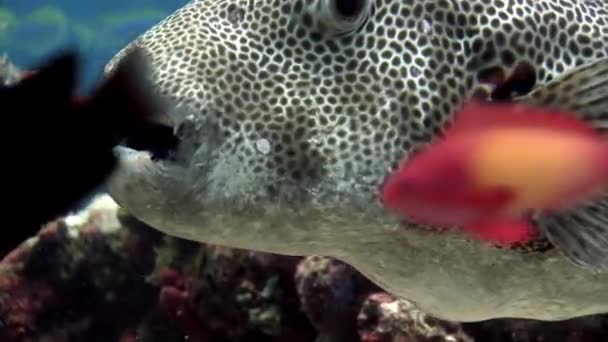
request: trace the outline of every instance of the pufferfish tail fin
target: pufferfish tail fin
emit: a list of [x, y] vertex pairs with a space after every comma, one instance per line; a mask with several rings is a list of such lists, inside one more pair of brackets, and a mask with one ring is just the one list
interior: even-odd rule
[[544, 236], [573, 263], [578, 266], [596, 273], [608, 272], [608, 194], [602, 198], [585, 204], [572, 210], [555, 214], [542, 214], [533, 219]]
[[566, 72], [547, 83], [539, 86], [527, 94], [513, 99], [515, 101], [537, 106], [553, 108], [567, 112], [571, 112], [593, 125], [598, 129], [608, 129], [608, 56], [576, 67]]

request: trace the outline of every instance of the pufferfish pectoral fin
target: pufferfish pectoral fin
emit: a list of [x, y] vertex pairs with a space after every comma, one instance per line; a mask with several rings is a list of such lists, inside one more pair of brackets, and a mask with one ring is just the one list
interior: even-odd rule
[[[589, 202], [574, 209], [555, 213], [538, 215], [535, 219], [537, 225], [545, 237], [571, 261], [578, 266], [597, 272], [608, 272], [608, 193], [601, 198]], [[546, 84], [539, 86], [527, 95], [516, 98], [515, 100], [536, 106], [555, 108], [562, 111], [572, 113], [587, 122], [597, 130], [608, 130], [608, 57], [602, 58], [576, 67], [568, 71]]]
[[563, 111], [577, 113], [579, 117], [585, 119], [599, 128], [608, 128], [608, 56], [576, 67], [562, 74], [548, 83], [539, 86], [526, 95], [515, 98], [515, 101], [543, 107], [550, 107]]
[[598, 273], [603, 272], [608, 272], [608, 194], [602, 198], [582, 205], [572, 210], [550, 214], [541, 214], [535, 218], [535, 223], [546, 238], [571, 261], [578, 266]]

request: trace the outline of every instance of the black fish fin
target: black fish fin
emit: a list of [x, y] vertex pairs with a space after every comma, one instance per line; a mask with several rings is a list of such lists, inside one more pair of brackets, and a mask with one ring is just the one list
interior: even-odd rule
[[[24, 79], [13, 85], [2, 88], [2, 97], [3, 103], [14, 103], [15, 107], [9, 107], [11, 110], [19, 108], [53, 108], [68, 103], [72, 97], [75, 90], [78, 78], [78, 67], [80, 62], [77, 54], [72, 52], [63, 52], [55, 54], [46, 63], [38, 65], [33, 75]], [[36, 119], [46, 119], [40, 114]], [[30, 114], [39, 114], [41, 113], [27, 113]]]
[[572, 262], [580, 267], [596, 272], [608, 272], [608, 195], [595, 201], [591, 201], [572, 210], [551, 214], [541, 214], [534, 218], [535, 222], [546, 238]]
[[519, 101], [538, 106], [555, 108], [564, 111], [573, 112], [592, 123], [598, 128], [608, 128], [607, 115], [608, 117], [608, 56], [579, 66], [564, 73], [546, 84], [539, 86], [526, 95], [515, 98], [515, 101]]
[[127, 53], [114, 69], [104, 77], [100, 84], [94, 91], [87, 104], [87, 108], [94, 119], [112, 125], [112, 130], [123, 132], [138, 127], [143, 124], [152, 123], [156, 121], [161, 122], [161, 114], [166, 113], [166, 104], [162, 101], [160, 96], [154, 92], [151, 82], [146, 78], [151, 74], [145, 52], [139, 48], [134, 48]]

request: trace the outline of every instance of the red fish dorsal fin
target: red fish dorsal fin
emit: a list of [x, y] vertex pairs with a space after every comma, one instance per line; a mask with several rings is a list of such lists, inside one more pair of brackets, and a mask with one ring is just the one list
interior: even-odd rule
[[576, 117], [572, 114], [555, 110], [550, 110], [519, 103], [484, 103], [474, 100], [467, 103], [456, 115], [453, 123], [450, 128], [446, 131], [446, 135], [465, 133], [472, 133], [479, 132], [486, 129], [511, 127], [549, 129], [549, 130], [575, 133], [589, 136], [598, 134], [594, 128], [581, 119]]

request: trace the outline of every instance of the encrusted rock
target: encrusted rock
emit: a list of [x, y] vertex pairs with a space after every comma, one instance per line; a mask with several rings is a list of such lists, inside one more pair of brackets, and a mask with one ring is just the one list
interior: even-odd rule
[[358, 316], [358, 327], [362, 342], [390, 342], [394, 341], [403, 342], [473, 342], [474, 340], [464, 332], [460, 324], [441, 320], [431, 317], [417, 309], [414, 304], [406, 300], [397, 298], [387, 293], [374, 293], [369, 296], [364, 303]]

